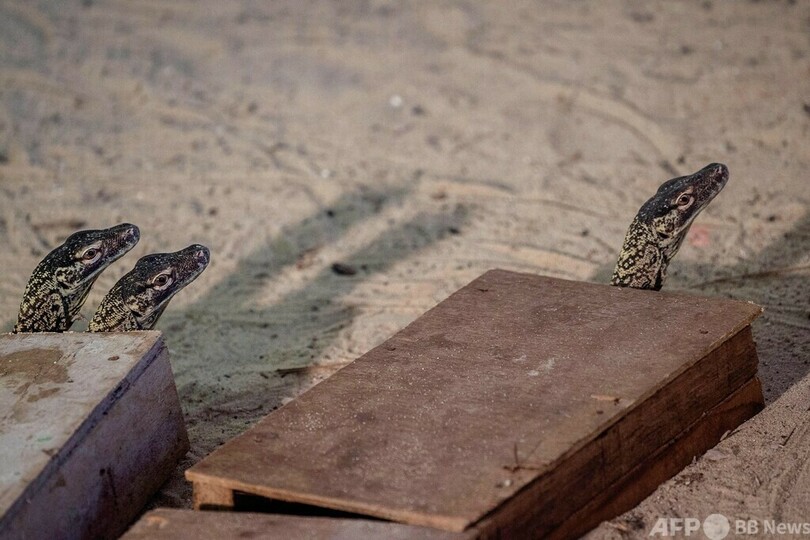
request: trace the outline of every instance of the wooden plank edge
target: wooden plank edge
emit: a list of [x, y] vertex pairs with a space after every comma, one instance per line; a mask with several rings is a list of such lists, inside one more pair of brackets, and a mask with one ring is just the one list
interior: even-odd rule
[[[750, 314], [739, 322], [730, 330], [728, 335], [735, 334], [750, 324], [764, 313], [764, 308], [752, 301], [739, 300], [722, 297], [712, 297], [695, 294], [688, 290], [668, 290], [658, 291], [637, 289], [629, 287], [615, 287], [602, 282], [584, 281], [565, 278], [547, 276], [525, 272], [518, 272], [497, 268], [488, 270], [466, 286], [471, 285], [479, 280], [489, 277], [506, 274], [518, 275], [528, 279], [537, 278], [548, 280], [555, 280], [610, 288], [618, 294], [642, 294], [662, 297], [715, 299], [730, 304], [743, 305], [751, 308]], [[453, 296], [460, 289], [449, 296]]]
[[196, 510], [232, 510], [234, 507], [234, 491], [228, 487], [198, 480], [193, 482], [193, 508]]
[[[706, 368], [711, 369], [721, 365], [729, 364], [726, 376], [719, 379], [716, 385], [706, 385], [703, 404], [708, 409], [701, 411], [682, 411], [677, 420], [685, 423], [686, 427], [677, 427], [664, 432], [663, 440], [675, 440], [703, 418], [710, 411], [721, 404], [756, 377], [758, 366], [758, 358], [750, 325], [741, 330], [724, 341], [721, 346], [713, 349], [687, 369], [678, 370], [655, 388], [646, 393], [627, 408], [622, 416], [613, 420], [583, 443], [574, 446], [555, 463], [550, 472], [556, 471], [568, 460], [576, 461], [581, 454], [586, 451], [588, 444], [603, 437], [621, 437], [620, 443], [626, 443], [626, 426], [640, 417], [647, 420], [638, 424], [648, 429], [648, 422], [660, 422], [661, 418], [648, 418], [644, 410], [654, 403], [669, 402], [678, 409], [687, 407], [691, 397], [681, 396], [679, 387], [690, 387], [696, 390], [699, 380], [706, 376]], [[746, 359], [735, 367], [727, 355], [740, 347], [738, 358]], [[648, 447], [646, 456], [654, 455], [660, 447]], [[619, 473], [621, 477], [628, 472]]]
[[756, 376], [724, 401], [709, 411], [697, 422], [692, 425], [679, 436], [595, 498], [550, 534], [552, 539], [579, 537], [606, 520], [611, 519], [633, 508], [655, 491], [657, 487], [677, 474], [697, 457], [718, 444], [725, 434], [740, 426], [764, 408], [764, 400], [759, 379]]
[[[603, 521], [611, 519], [633, 508], [657, 489], [659, 485], [677, 474], [694, 459], [719, 443], [725, 434], [740, 426], [764, 408], [764, 400], [759, 379], [755, 376], [720, 403], [707, 412], [678, 436], [662, 447], [646, 460], [624, 475], [621, 479], [602, 491], [552, 531], [544, 533], [542, 537], [556, 540], [580, 537]], [[497, 512], [472, 527], [480, 531], [481, 538], [500, 538], [503, 533], [498, 525]], [[532, 531], [522, 531], [528, 537], [532, 537]]]
[[357, 518], [341, 518], [272, 513], [242, 512], [199, 512], [194, 510], [159, 508], [146, 513], [122, 536], [121, 540], [149, 539], [194, 540], [233, 538], [272, 539], [277, 538], [368, 539], [475, 540], [474, 532], [454, 533], [441, 530], [390, 522]]
[[193, 483], [193, 498], [195, 510], [216, 509], [226, 509], [239, 510], [238, 499], [234, 494], [238, 492], [269, 499], [347, 512], [404, 524], [435, 528], [451, 532], [462, 532], [468, 529], [472, 520], [466, 517], [425, 514], [415, 512], [398, 510], [390, 511], [386, 508], [360, 501], [308, 495], [303, 495], [299, 492], [290, 492], [286, 490], [242, 483], [187, 470], [185, 477]]
[[[618, 469], [621, 462], [615, 463], [613, 468], [607, 468], [605, 463], [631, 441], [627, 441], [627, 426], [638, 425], [643, 428], [630, 433], [648, 430], [660, 431], [661, 418], [650, 417], [645, 411], [651, 406], [651, 399], [659, 403], [674, 399], [672, 392], [677, 392], [676, 397], [680, 405], [674, 409], [669, 408], [667, 414], [686, 406], [695, 396], [682, 393], [670, 384], [650, 394], [649, 399], [631, 404], [622, 417], [605, 423], [599, 430], [571, 447], [548, 467], [544, 467], [535, 478], [477, 522], [482, 523], [492, 520], [500, 523], [499, 527], [508, 529], [509, 524], [521, 531], [531, 529], [543, 535], [549, 534], [582, 506], [590, 502], [593, 493], [608, 487], [638, 466], [639, 461], [655, 454], [668, 441], [674, 440], [730, 396], [756, 377], [758, 360], [749, 325], [680, 376], [679, 388], [690, 388], [705, 375], [705, 367], [731, 362], [734, 356], [743, 355], [746, 363], [730, 374], [731, 380], [721, 379], [714, 385], [704, 385], [707, 393], [702, 402], [705, 408], [687, 416], [680, 414], [665, 426], [665, 430], [656, 437], [655, 446], [647, 445], [643, 452], [637, 452], [639, 459]], [[584, 482], [590, 482], [591, 492], [576, 489]], [[569, 490], [561, 493], [563, 485]], [[593, 470], [601, 471], [594, 477]]]

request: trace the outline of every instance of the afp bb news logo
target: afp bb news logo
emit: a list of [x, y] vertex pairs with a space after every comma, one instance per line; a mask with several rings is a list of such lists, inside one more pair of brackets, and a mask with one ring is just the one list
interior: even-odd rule
[[[711, 514], [702, 522], [697, 518], [659, 518], [649, 532], [649, 537], [704, 537], [710, 540], [722, 540], [732, 533], [736, 536], [786, 536], [792, 538], [803, 536], [810, 538], [810, 523], [786, 523], [773, 520], [754, 520], [756, 519], [730, 521], [727, 517], [721, 514]], [[699, 535], [702, 530], [703, 535]]]

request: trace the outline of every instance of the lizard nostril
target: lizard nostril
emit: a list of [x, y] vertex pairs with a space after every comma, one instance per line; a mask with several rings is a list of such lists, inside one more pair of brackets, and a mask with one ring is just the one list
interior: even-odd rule
[[125, 230], [124, 234], [125, 238], [129, 240], [133, 240], [137, 242], [140, 238], [140, 231], [138, 227], [134, 225], [129, 225]]

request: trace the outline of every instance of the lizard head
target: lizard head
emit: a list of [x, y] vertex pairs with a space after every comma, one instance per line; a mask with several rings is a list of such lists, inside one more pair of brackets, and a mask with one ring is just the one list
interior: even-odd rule
[[121, 296], [125, 306], [130, 310], [142, 329], [152, 328], [172, 297], [201, 274], [210, 261], [210, 251], [204, 246], [195, 244], [174, 253], [160, 253], [148, 255], [138, 260], [133, 270], [121, 279]]
[[107, 229], [78, 231], [69, 236], [64, 243], [52, 251], [40, 264], [52, 269], [54, 279], [61, 289], [69, 291], [92, 283], [103, 270], [134, 247], [140, 239], [139, 227], [125, 223]]
[[695, 218], [725, 186], [729, 177], [729, 170], [724, 164], [714, 163], [691, 175], [671, 179], [661, 185], [655, 195], [642, 206], [637, 217], [655, 233], [662, 247], [672, 246], [676, 250]]

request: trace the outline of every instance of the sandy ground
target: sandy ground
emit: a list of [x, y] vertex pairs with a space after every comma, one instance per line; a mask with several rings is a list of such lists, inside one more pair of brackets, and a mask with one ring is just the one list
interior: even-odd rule
[[[157, 327], [165, 332], [193, 448], [153, 505], [188, 506], [191, 498], [182, 470], [262, 417], [392, 334], [453, 291], [489, 268], [498, 267], [580, 280], [607, 281], [630, 219], [662, 181], [718, 160], [730, 166], [731, 180], [719, 198], [700, 216], [670, 271], [667, 289], [753, 300], [767, 309], [755, 327], [768, 410], [724, 441], [712, 459], [702, 458], [629, 514], [593, 532], [593, 536], [645, 535], [657, 516], [726, 515], [798, 520], [810, 506], [810, 282], [810, 2], [498, 2], [446, 1], [412, 4], [377, 0], [340, 2], [94, 1], [0, 1], [0, 295], [1, 330], [11, 329], [27, 277], [41, 257], [74, 230], [130, 221], [140, 226], [143, 238], [135, 250], [101, 276], [82, 313], [89, 317], [105, 291], [142, 255], [202, 242], [212, 250], [212, 263], [199, 280], [177, 296]], [[337, 275], [330, 267], [339, 260], [358, 269], [354, 276]]]

